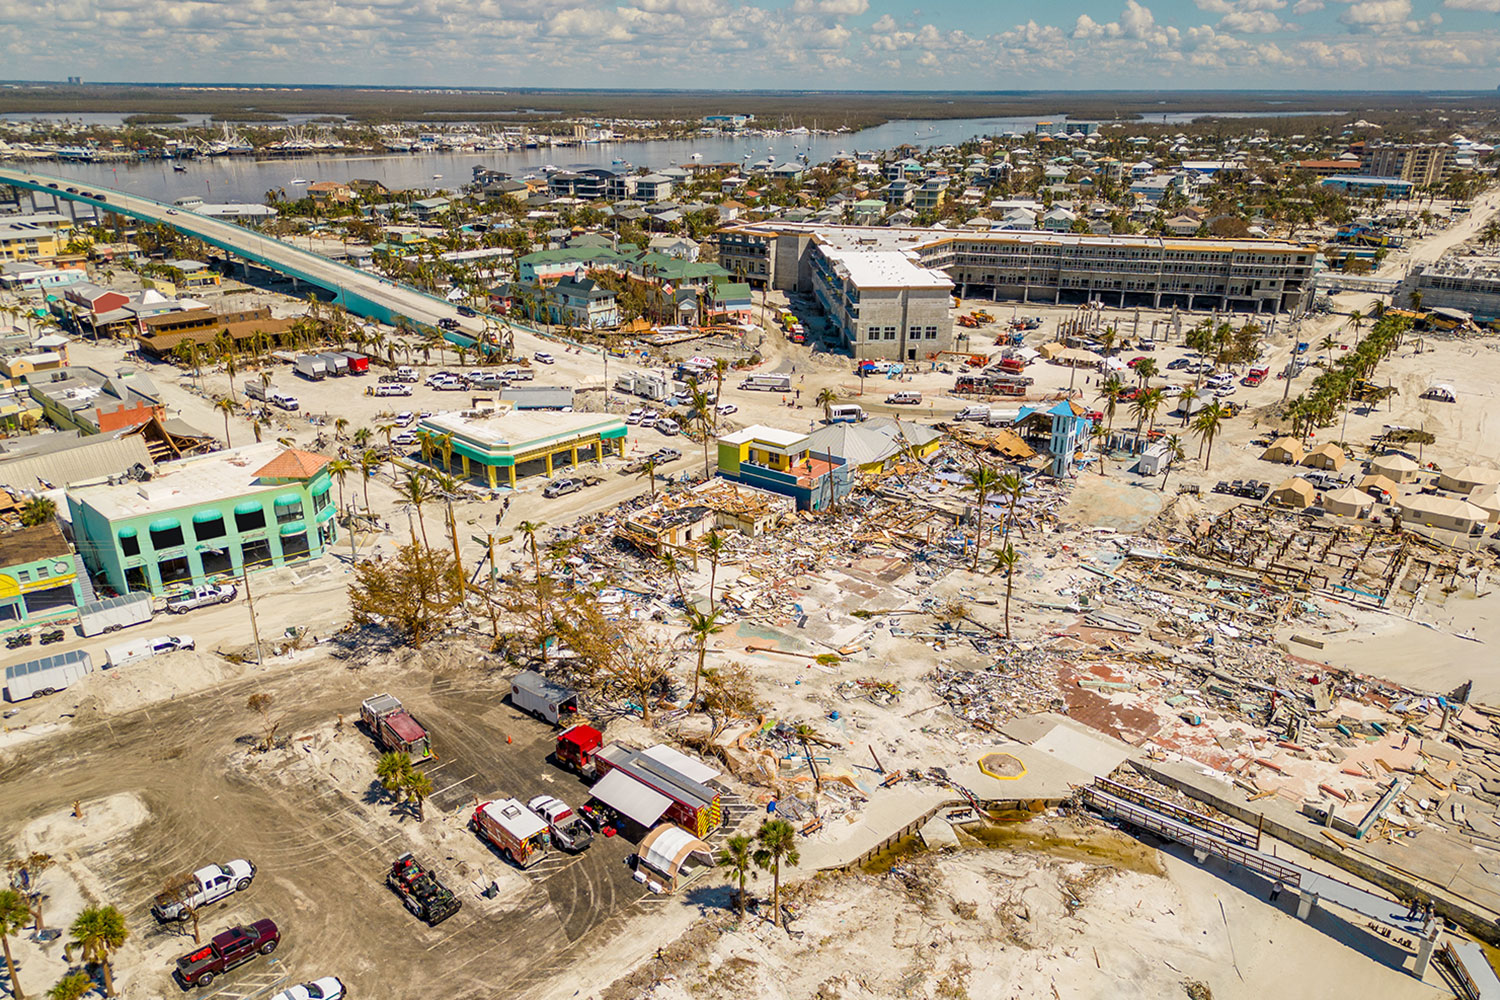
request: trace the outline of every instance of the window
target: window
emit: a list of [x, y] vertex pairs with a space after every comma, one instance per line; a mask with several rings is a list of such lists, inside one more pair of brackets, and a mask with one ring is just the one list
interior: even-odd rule
[[194, 535], [199, 542], [225, 537], [227, 533], [225, 523], [222, 517], [216, 517], [210, 520], [200, 521], [195, 520], [193, 526]]
[[184, 545], [184, 538], [183, 531], [180, 525], [174, 525], [169, 528], [152, 528], [150, 532], [152, 547], [157, 551], [178, 547]]
[[37, 579], [40, 580], [48, 578], [50, 574], [50, 569], [46, 566], [38, 566], [36, 572]]
[[122, 553], [125, 557], [131, 557], [140, 555], [140, 546], [138, 537], [133, 533], [128, 536], [122, 536], [119, 540]]
[[242, 533], [265, 528], [267, 523], [264, 508], [257, 508], [253, 510], [242, 512], [238, 510], [235, 513], [236, 530]]
[[29, 570], [19, 570], [17, 573], [18, 580], [23, 583], [27, 583], [31, 581], [31, 574]]
[[303, 508], [300, 503], [293, 505], [278, 505], [276, 509], [277, 524], [284, 524], [297, 521], [303, 519]]

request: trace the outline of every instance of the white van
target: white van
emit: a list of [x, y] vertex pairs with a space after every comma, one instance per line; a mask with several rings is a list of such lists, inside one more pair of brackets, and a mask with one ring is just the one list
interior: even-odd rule
[[856, 422], [866, 420], [866, 415], [861, 406], [854, 404], [831, 404], [826, 407], [825, 415], [827, 423]]
[[916, 405], [922, 403], [922, 396], [920, 392], [907, 390], [889, 394], [884, 401], [888, 404], [905, 405]]
[[410, 385], [399, 382], [383, 382], [366, 388], [366, 394], [374, 396], [412, 396], [412, 390]]
[[989, 405], [967, 405], [957, 413], [955, 420], [960, 422], [971, 421], [987, 422], [990, 415], [990, 409]]

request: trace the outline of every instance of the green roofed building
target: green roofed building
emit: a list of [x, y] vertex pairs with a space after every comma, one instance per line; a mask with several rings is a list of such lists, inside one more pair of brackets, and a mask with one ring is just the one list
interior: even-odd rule
[[514, 488], [518, 479], [539, 474], [552, 475], [558, 467], [575, 466], [581, 461], [600, 461], [610, 451], [622, 456], [628, 427], [621, 417], [600, 413], [519, 411], [504, 401], [486, 408], [438, 414], [420, 419], [417, 430], [424, 443], [424, 453], [431, 461], [445, 463], [451, 475], [457, 465], [465, 479], [478, 478], [493, 489], [502, 483]]
[[337, 532], [328, 457], [266, 442], [157, 465], [149, 479], [73, 486], [66, 491], [76, 545], [95, 582], [115, 592], [149, 591], [157, 595], [242, 574], [247, 567], [281, 566], [319, 558], [334, 544]]

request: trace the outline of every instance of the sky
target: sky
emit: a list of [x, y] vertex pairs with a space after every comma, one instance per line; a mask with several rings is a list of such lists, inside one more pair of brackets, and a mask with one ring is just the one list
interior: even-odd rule
[[0, 0], [0, 76], [15, 79], [126, 81], [724, 89], [1305, 89], [1492, 90], [1500, 81], [1500, 0], [1077, 0], [1068, 4], [986, 0], [609, 0]]

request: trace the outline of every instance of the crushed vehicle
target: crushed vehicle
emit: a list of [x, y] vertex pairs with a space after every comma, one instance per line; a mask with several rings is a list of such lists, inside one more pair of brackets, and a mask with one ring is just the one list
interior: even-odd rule
[[430, 926], [435, 926], [461, 910], [461, 901], [409, 852], [405, 852], [394, 861], [386, 878], [387, 885], [399, 896], [407, 909]]

